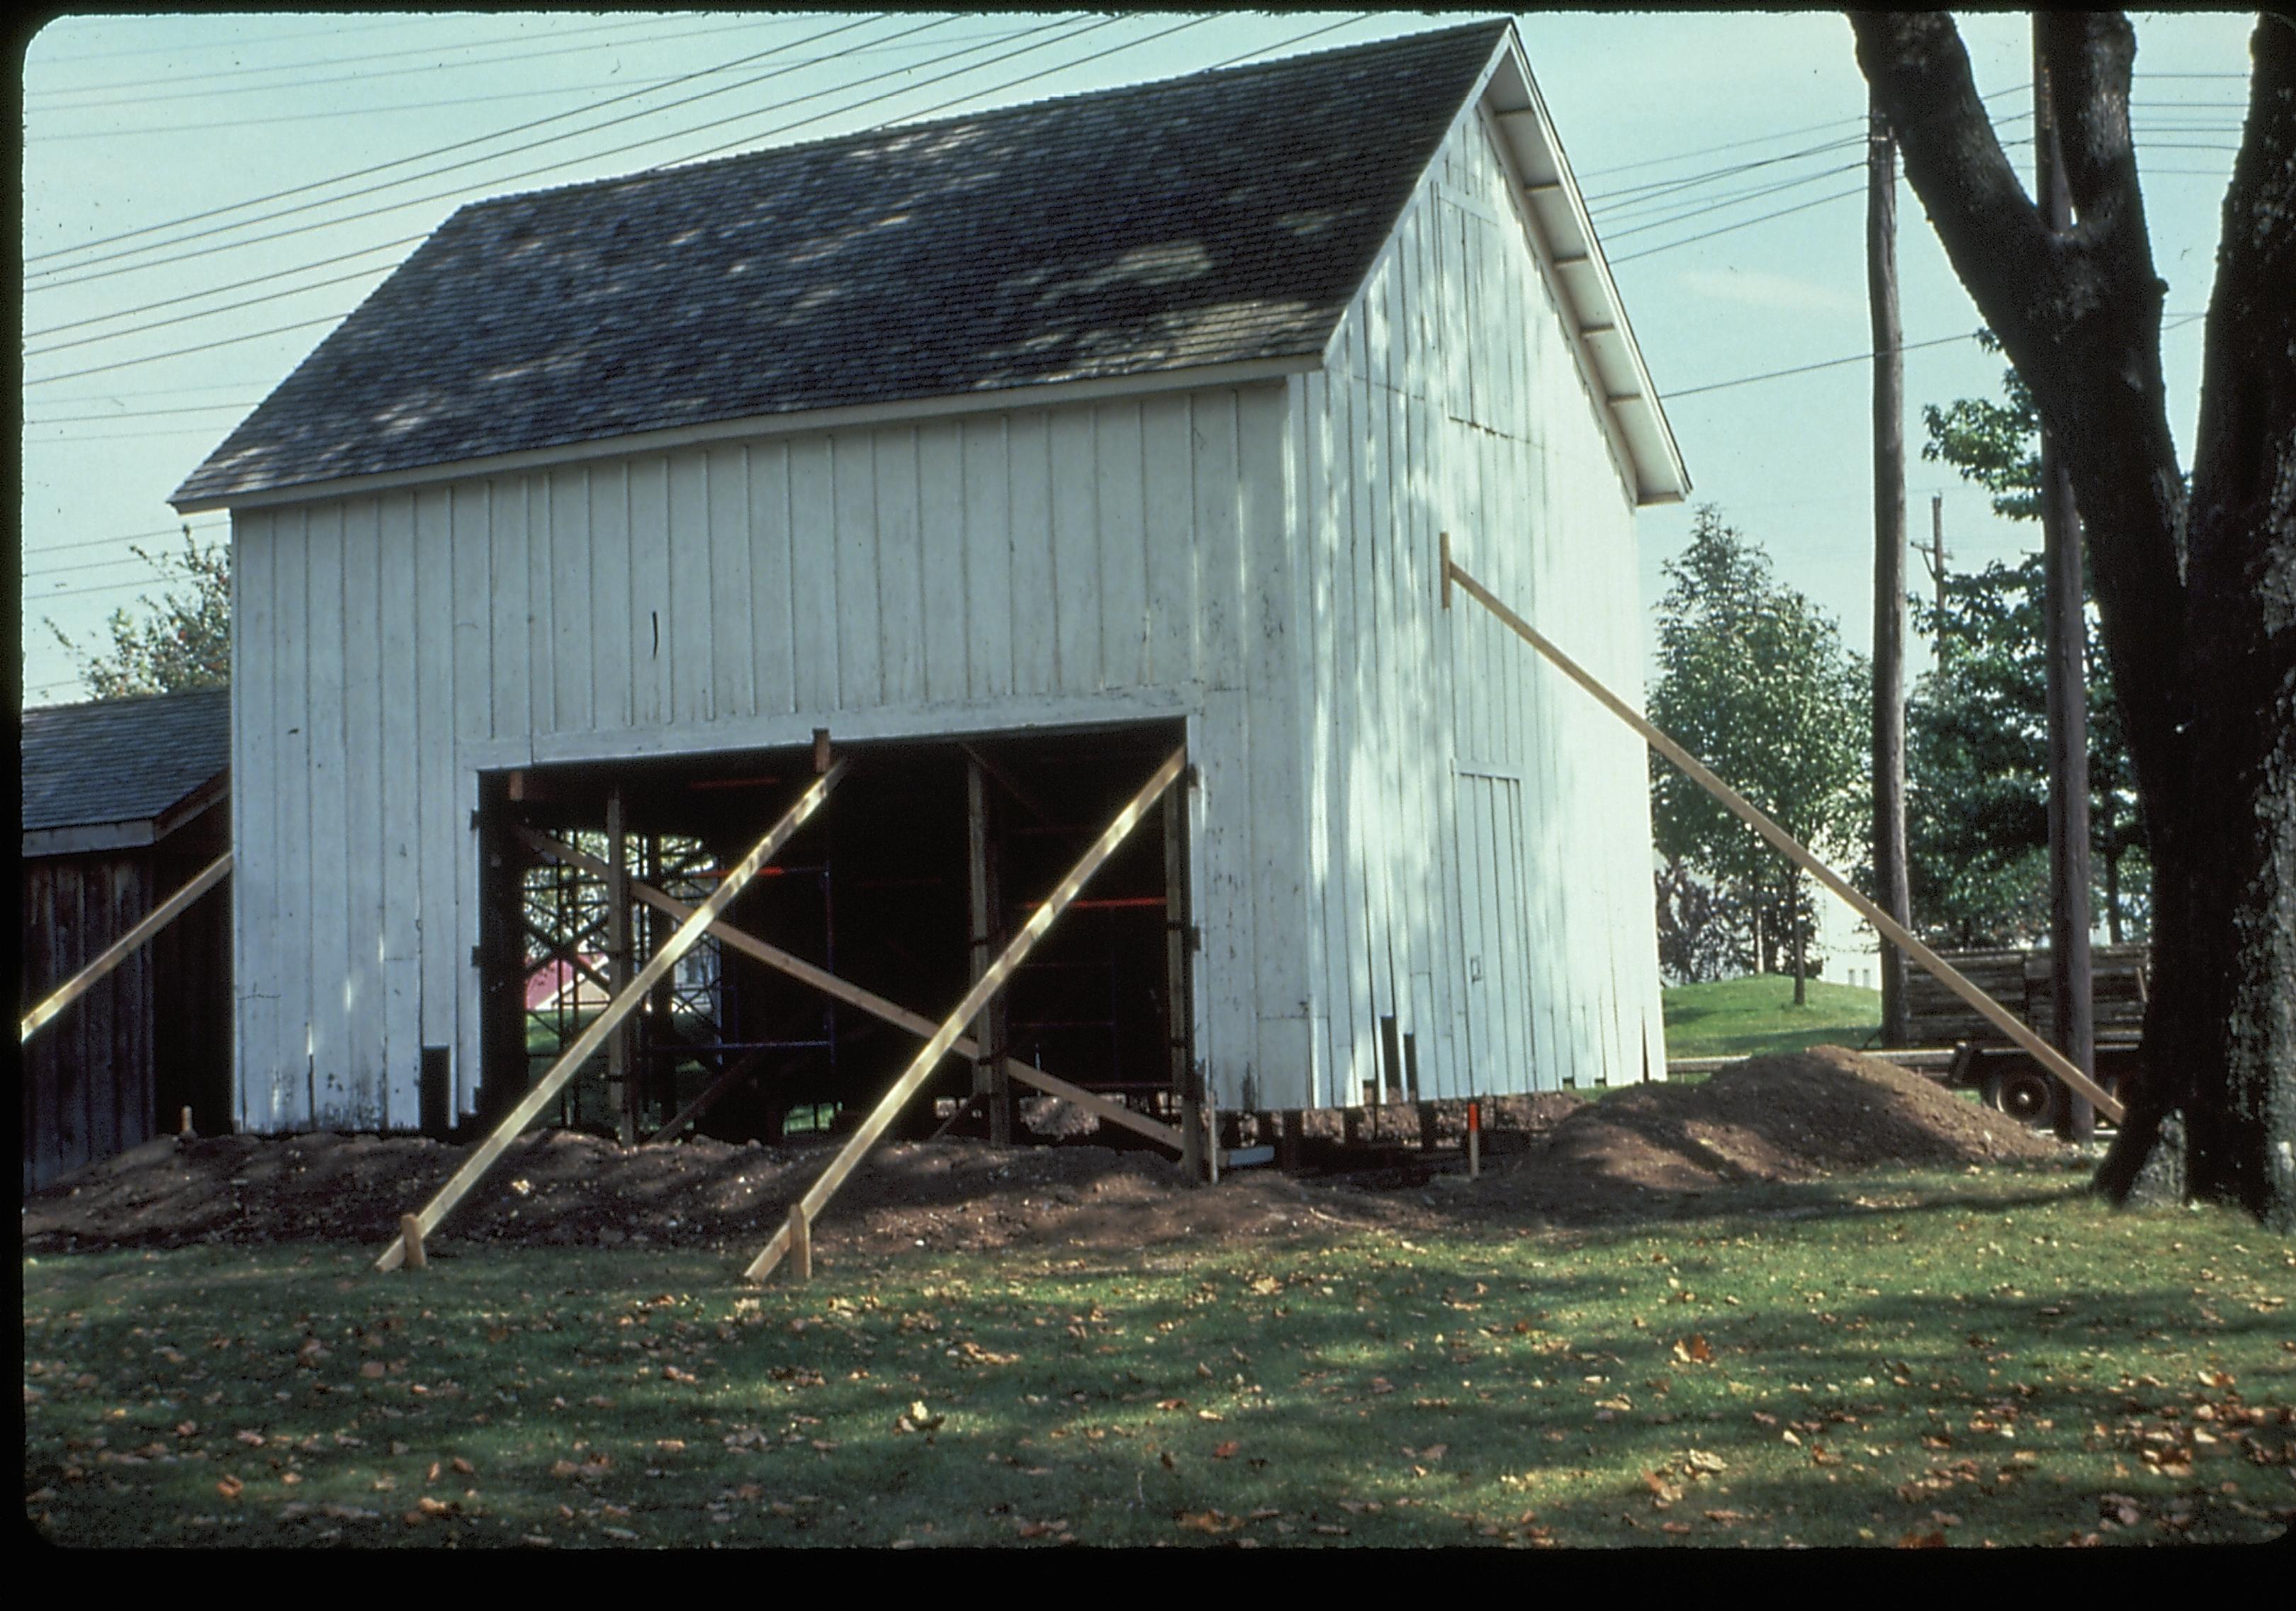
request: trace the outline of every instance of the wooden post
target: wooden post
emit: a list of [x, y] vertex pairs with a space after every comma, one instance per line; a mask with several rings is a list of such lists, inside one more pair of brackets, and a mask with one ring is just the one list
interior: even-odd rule
[[[1037, 906], [982, 978], [975, 982], [800, 1203], [808, 1218], [815, 1218], [960, 1037], [962, 1028], [1007, 979], [1179, 774], [1185, 762], [1185, 749], [1176, 750], [1132, 798], [1041, 905]], [[787, 1226], [761, 1251], [744, 1272], [744, 1278], [758, 1282], [768, 1276], [790, 1251], [791, 1233]]]
[[405, 1249], [404, 1268], [413, 1271], [426, 1269], [427, 1262], [423, 1242], [423, 1229], [418, 1214], [407, 1213], [401, 1216], [401, 1242]]
[[233, 853], [227, 851], [102, 952], [95, 958], [21, 1017], [20, 1023], [20, 1044], [108, 975], [229, 873], [233, 864]]
[[[613, 1030], [708, 930], [759, 870], [813, 815], [841, 778], [845, 765], [840, 762], [810, 785], [745, 857], [726, 874], [717, 888], [606, 1008], [573, 1042], [547, 1073], [525, 1093], [417, 1216], [420, 1230], [432, 1231], [565, 1085], [597, 1053]], [[378, 1270], [396, 1269], [406, 1254], [404, 1234], [377, 1259]]]
[[[1869, 92], [1867, 272], [1874, 361], [1872, 405], [1874, 528], [1874, 643], [1872, 670], [1872, 839], [1876, 901], [1904, 926], [1911, 923], [1906, 799], [1904, 662], [1907, 541], [1903, 440], [1903, 361], [1896, 254], [1896, 164], [1893, 141], [1879, 102]], [[1906, 973], [1904, 954], [1883, 937], [1877, 958], [1882, 999], [1882, 1045], [1898, 1048], [1907, 1042]]]
[[[980, 760], [966, 748], [966, 785], [970, 942], [969, 977], [977, 983], [991, 965], [996, 930], [1002, 916], [994, 848], [989, 831], [987, 777]], [[972, 1078], [972, 1092], [988, 1105], [991, 1144], [999, 1147], [1012, 1146], [1014, 1111], [1010, 1083], [1002, 1068], [1004, 1000], [1001, 992], [990, 998], [972, 1026], [978, 1048]]]
[[810, 1232], [810, 1219], [801, 1200], [790, 1207], [786, 1224], [792, 1278], [799, 1282], [809, 1281], [813, 1273], [813, 1259]]
[[[728, 946], [834, 999], [925, 1039], [937, 1030], [933, 1022], [762, 941], [720, 919], [709, 925], [709, 933]], [[1177, 1131], [1127, 1107], [1008, 1056], [1002, 1064], [1005, 1077], [1088, 1109], [1106, 1122], [1130, 1129], [1178, 1152], [1182, 1147]], [[527, 845], [553, 859], [590, 870], [603, 870], [604, 864], [566, 844], [523, 827], [515, 830]], [[682, 922], [700, 908], [682, 902], [639, 879], [631, 881], [632, 897]], [[971, 1038], [960, 1036], [951, 1048], [957, 1056], [977, 1059], [982, 1049]]]
[[191, 1106], [184, 1106], [180, 1110], [178, 1137], [184, 1139], [194, 1138], [193, 1111]]
[[2009, 1011], [1978, 989], [1929, 947], [1796, 841], [1676, 742], [1581, 667], [1456, 563], [1452, 574], [1459, 586], [1721, 803], [1858, 912], [1949, 989], [2068, 1086], [2080, 1090], [2103, 1114], [2119, 1122], [2123, 1113], [2120, 1103]]
[[1278, 1165], [1286, 1173], [1297, 1173], [1300, 1170], [1304, 1132], [1303, 1117], [1300, 1110], [1293, 1109], [1282, 1112], [1278, 1152]]
[[[2087, 629], [2080, 530], [2070, 476], [2048, 432], [2041, 431], [2039, 448], [2045, 558], [2046, 686], [2050, 773], [2048, 816], [2052, 899], [2053, 1036], [2069, 1060], [2091, 1075], [2095, 1064], [2090, 942], [2090, 830], [2084, 653]], [[2035, 20], [2034, 77], [2037, 193], [2044, 223], [2060, 234], [2071, 228], [2071, 207], [2054, 117], [2038, 16]], [[2057, 1118], [2057, 1132], [2066, 1139], [2087, 1140], [2094, 1134], [2095, 1110], [2078, 1087], [2070, 1087]]]
[[1435, 1103], [1423, 1101], [1416, 1104], [1416, 1114], [1420, 1133], [1420, 1147], [1423, 1151], [1434, 1151], [1439, 1140], [1437, 1111]]
[[1199, 1081], [1193, 1056], [1192, 937], [1186, 835], [1187, 789], [1184, 787], [1168, 792], [1163, 801], [1164, 863], [1167, 931], [1166, 1016], [1173, 1091], [1179, 1107], [1182, 1174], [1191, 1187], [1206, 1179]]
[[830, 731], [826, 727], [813, 730], [813, 765], [816, 775], [826, 774], [832, 763], [832, 749]]
[[[623, 793], [618, 784], [609, 789], [606, 801], [608, 999], [619, 999], [631, 978], [633, 957], [626, 818]], [[627, 1021], [618, 1024], [608, 1042], [607, 1090], [620, 1140], [626, 1147], [636, 1140], [634, 1085], [631, 1076], [631, 1024]], [[578, 974], [573, 983], [578, 1002], [580, 985]]]

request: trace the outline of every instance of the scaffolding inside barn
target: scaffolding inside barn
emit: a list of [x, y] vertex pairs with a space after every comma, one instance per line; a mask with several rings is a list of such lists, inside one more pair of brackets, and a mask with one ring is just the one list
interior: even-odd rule
[[[928, 1012], [955, 1000], [1033, 908], [1032, 896], [1095, 834], [1142, 769], [1178, 741], [1177, 722], [1075, 732], [854, 745], [854, 775], [727, 908], [723, 922], [868, 993]], [[706, 899], [755, 830], [761, 805], [813, 770], [812, 752], [781, 749], [525, 769], [488, 777], [480, 813], [488, 883], [480, 961], [488, 1018], [485, 1114], [504, 1113], [669, 939], [678, 911]], [[679, 960], [550, 1109], [556, 1123], [635, 1141], [695, 1131], [730, 1141], [837, 1130], [873, 1105], [914, 1047], [898, 1028], [710, 933]], [[1026, 1138], [1019, 1092], [1004, 1071], [1008, 1057], [1161, 1122], [1177, 1120], [1189, 1073], [1185, 908], [1185, 842], [1176, 806], [1162, 834], [1139, 834], [1113, 857], [1091, 892], [995, 997], [976, 1030], [978, 1057], [948, 1060], [901, 1122], [905, 1133], [961, 1130], [1006, 1142]], [[1119, 1125], [1102, 1133], [1119, 1146], [1136, 1140]], [[625, 887], [614, 892], [617, 839]]]

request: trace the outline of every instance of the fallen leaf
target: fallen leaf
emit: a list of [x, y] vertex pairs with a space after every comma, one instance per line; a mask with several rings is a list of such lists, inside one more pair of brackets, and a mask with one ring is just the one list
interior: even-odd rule
[[363, 1362], [360, 1368], [360, 1374], [362, 1377], [369, 1379], [379, 1379], [386, 1376], [387, 1367], [381, 1361], [373, 1360]]
[[1946, 1548], [1947, 1541], [1943, 1532], [1934, 1530], [1927, 1533], [1910, 1531], [1902, 1535], [1895, 1547], [1901, 1549]]
[[468, 1459], [457, 1456], [451, 1460], [451, 1468], [458, 1474], [468, 1475], [475, 1474], [475, 1467]]
[[235, 1500], [242, 1492], [244, 1485], [242, 1480], [234, 1476], [226, 1475], [216, 1484], [216, 1492], [224, 1498]]
[[1673, 1354], [1677, 1360], [1685, 1363], [1707, 1363], [1711, 1361], [1713, 1355], [1710, 1344], [1702, 1334], [1693, 1334], [1676, 1342], [1673, 1347]]
[[1230, 1459], [1241, 1450], [1241, 1442], [1231, 1440], [1218, 1444], [1211, 1451], [1213, 1458], [1222, 1459]]
[[1181, 1514], [1177, 1519], [1177, 1525], [1184, 1529], [1195, 1530], [1215, 1534], [1234, 1529], [1242, 1525], [1241, 1518], [1232, 1517], [1215, 1508], [1201, 1512]]

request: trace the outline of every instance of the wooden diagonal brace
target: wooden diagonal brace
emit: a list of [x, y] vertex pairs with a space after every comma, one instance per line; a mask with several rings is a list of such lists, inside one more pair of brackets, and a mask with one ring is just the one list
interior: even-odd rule
[[[859, 1010], [923, 1038], [931, 1038], [939, 1027], [931, 1021], [720, 920], [712, 924], [709, 932], [726, 946]], [[1184, 1149], [1181, 1131], [1009, 1056], [1003, 1061], [1008, 1077], [1088, 1110], [1107, 1122], [1127, 1128], [1178, 1153]], [[521, 826], [513, 830], [526, 845], [541, 854], [587, 870], [602, 869], [605, 864], [567, 844]], [[681, 920], [696, 909], [641, 880], [630, 880], [631, 896]], [[960, 1035], [948, 1048], [955, 1054], [977, 1060], [981, 1051], [974, 1039]]]
[[1873, 901], [1867, 899], [1690, 753], [1587, 671], [1447, 556], [1444, 573], [1637, 733], [1647, 743], [1792, 860], [1841, 898], [1885, 936], [2070, 1088], [2087, 1098], [2098, 1112], [2119, 1123], [2124, 1116], [2121, 1104], [2005, 1008], [1988, 996]]
[[1005, 982], [1063, 910], [1183, 771], [1186, 758], [1185, 747], [1176, 750], [1125, 806], [1044, 903], [1024, 923], [997, 958], [972, 985], [821, 1176], [792, 1208], [791, 1219], [745, 1270], [744, 1279], [762, 1281], [787, 1254], [800, 1232], [792, 1227], [808, 1227], [958, 1039], [961, 1029]]
[[[848, 762], [840, 760], [811, 785], [733, 869], [702, 905], [693, 912], [647, 964], [579, 1035], [540, 1081], [536, 1082], [416, 1216], [422, 1233], [428, 1235], [474, 1185], [654, 987], [697, 942], [757, 873], [814, 814], [845, 773]], [[380, 1256], [374, 1268], [385, 1271], [398, 1268], [406, 1254], [406, 1239], [402, 1234]]]
[[20, 1045], [107, 975], [228, 874], [233, 867], [233, 853], [227, 851], [144, 918], [20, 1020]]

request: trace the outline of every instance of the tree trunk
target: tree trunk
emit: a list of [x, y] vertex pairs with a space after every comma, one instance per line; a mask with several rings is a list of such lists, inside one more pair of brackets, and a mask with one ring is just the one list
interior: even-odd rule
[[2062, 448], [2093, 562], [2104, 642], [2137, 778], [2153, 869], [2152, 980], [2143, 1070], [2098, 1183], [2118, 1203], [2203, 1199], [2239, 1204], [2276, 1229], [2296, 1233], [2296, 24], [2267, 14], [2256, 28], [2248, 127], [2227, 193], [2205, 349], [2202, 411], [2189, 508], [2167, 422], [2158, 341], [2163, 285], [2153, 270], [2127, 117], [2134, 33], [2120, 13], [2047, 12], [2040, 23], [2077, 223], [2066, 234], [2049, 232], [1999, 149], [1952, 22], [1940, 13], [1852, 13], [1860, 63], [1890, 117], [1913, 182], [1957, 272], [2032, 391], [2042, 421]]

